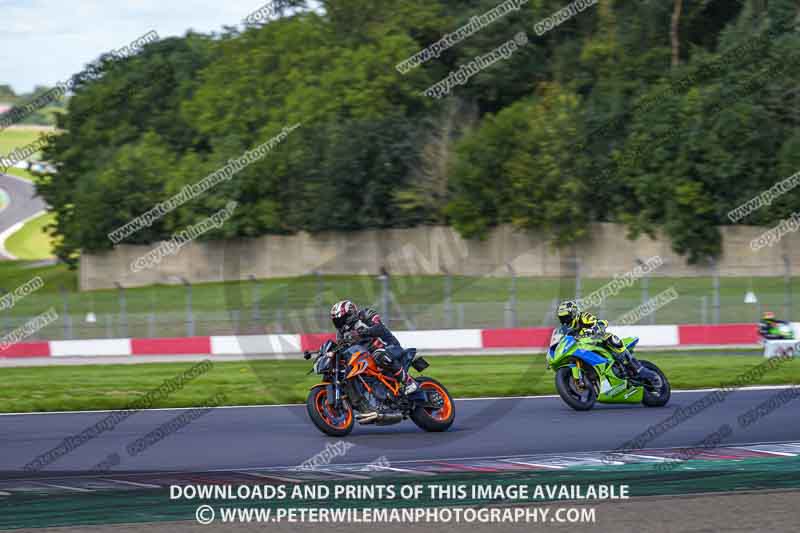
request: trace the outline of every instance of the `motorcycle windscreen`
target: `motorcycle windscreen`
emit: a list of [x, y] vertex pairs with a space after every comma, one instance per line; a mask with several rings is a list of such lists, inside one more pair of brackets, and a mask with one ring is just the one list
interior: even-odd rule
[[559, 342], [554, 351], [557, 356], [564, 354], [570, 351], [577, 342], [575, 338], [571, 336], [567, 335], [562, 338]]
[[326, 340], [322, 345], [319, 350], [320, 353], [325, 353], [332, 350], [335, 343], [331, 340]]
[[[547, 359], [551, 362], [561, 358], [572, 349], [576, 342], [574, 337], [567, 335], [563, 335], [559, 332], [559, 339], [557, 343], [551, 346], [547, 353]], [[554, 337], [556, 336], [556, 332], [554, 332]]]
[[549, 345], [553, 351], [564, 336], [560, 328], [555, 328], [552, 333]]
[[314, 372], [318, 374], [322, 374], [331, 368], [331, 356], [326, 354], [319, 357], [314, 364]]
[[623, 339], [622, 338], [624, 345], [625, 343], [626, 348], [630, 350], [636, 347], [640, 339], [637, 337], [627, 337]]

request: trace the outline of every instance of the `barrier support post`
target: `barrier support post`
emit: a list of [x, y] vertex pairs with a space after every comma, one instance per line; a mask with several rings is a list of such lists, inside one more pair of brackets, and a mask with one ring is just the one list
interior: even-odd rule
[[784, 293], [784, 316], [787, 321], [792, 321], [792, 276], [791, 261], [788, 255], [783, 255], [784, 267], [784, 284], [785, 288]]

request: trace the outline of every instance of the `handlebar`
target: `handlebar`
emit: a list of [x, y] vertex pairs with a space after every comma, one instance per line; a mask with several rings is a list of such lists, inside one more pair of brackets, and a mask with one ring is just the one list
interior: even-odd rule
[[[358, 336], [354, 336], [349, 339], [342, 338], [335, 342], [333, 346], [333, 352], [350, 346], [357, 343], [362, 342], [365, 337]], [[321, 355], [320, 351], [309, 351], [307, 350], [303, 352], [303, 357], [306, 361], [312, 359], [312, 357]]]

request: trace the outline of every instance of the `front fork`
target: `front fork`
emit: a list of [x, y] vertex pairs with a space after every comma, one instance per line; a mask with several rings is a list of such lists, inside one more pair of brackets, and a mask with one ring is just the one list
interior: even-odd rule
[[331, 384], [328, 389], [327, 400], [328, 404], [337, 410], [341, 409], [343, 405], [341, 388], [339, 367], [341, 359], [337, 353], [334, 362], [334, 367], [332, 375]]
[[571, 370], [573, 378], [580, 386], [585, 386], [581, 362], [580, 360], [576, 360], [574, 366], [571, 367]]
[[595, 387], [595, 385], [590, 378], [588, 379], [586, 370], [584, 368], [585, 363], [577, 358], [571, 368], [572, 376], [579, 388]]

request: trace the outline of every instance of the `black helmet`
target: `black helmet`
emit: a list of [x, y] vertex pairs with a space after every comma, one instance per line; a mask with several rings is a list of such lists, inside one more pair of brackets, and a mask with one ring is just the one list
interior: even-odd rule
[[341, 330], [343, 327], [351, 325], [356, 322], [358, 315], [358, 308], [354, 303], [348, 300], [343, 300], [333, 305], [330, 313], [333, 324], [337, 330]]

